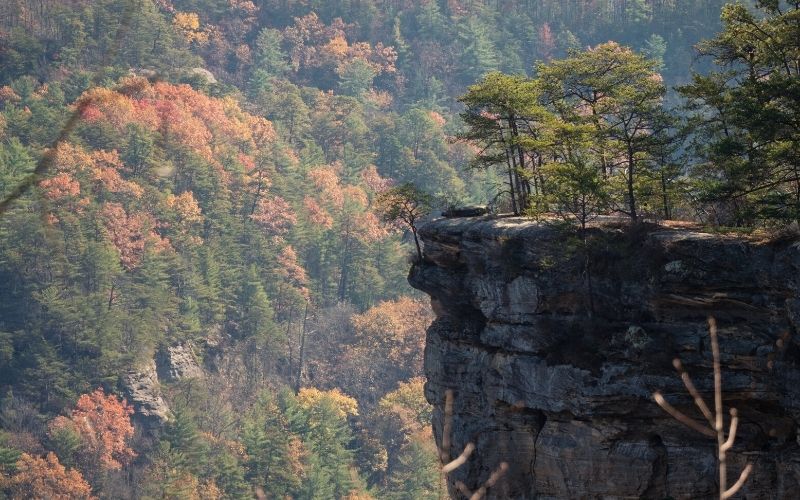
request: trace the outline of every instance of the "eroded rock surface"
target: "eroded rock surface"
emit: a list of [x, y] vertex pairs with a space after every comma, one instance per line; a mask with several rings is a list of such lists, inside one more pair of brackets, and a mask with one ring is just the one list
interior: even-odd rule
[[128, 401], [134, 406], [137, 416], [142, 417], [145, 424], [149, 426], [157, 427], [165, 423], [171, 416], [170, 410], [162, 395], [154, 359], [139, 369], [126, 374], [123, 378], [123, 382], [127, 395]]
[[197, 361], [194, 350], [190, 344], [178, 344], [178, 345], [167, 347], [159, 351], [156, 357], [157, 369], [159, 379], [168, 382], [176, 382], [184, 379], [199, 378], [203, 378], [204, 373]]
[[701, 419], [672, 367], [672, 359], [679, 355], [709, 403], [714, 401], [707, 315], [718, 319], [726, 405], [738, 407], [741, 418], [739, 437], [732, 452], [729, 476], [735, 479], [746, 460], [754, 463], [754, 472], [738, 498], [797, 498], [800, 487], [800, 449], [797, 432], [800, 419], [800, 353], [796, 336], [800, 321], [800, 245], [791, 242], [769, 243], [653, 226], [632, 230], [604, 227], [590, 229], [589, 268], [581, 241], [547, 225], [513, 219], [440, 219], [421, 228], [425, 258], [409, 274], [411, 285], [430, 294], [437, 318], [428, 331], [425, 366], [428, 381], [425, 395], [435, 407], [434, 432], [441, 443], [445, 390], [455, 390], [451, 455], [456, 456], [469, 441], [478, 446], [470, 461], [450, 475], [452, 495], [459, 497], [451, 482], [461, 480], [474, 491], [502, 461], [509, 462], [510, 470], [489, 493], [490, 498], [713, 498], [716, 491], [715, 442], [677, 423], [652, 401], [652, 392], [660, 389], [672, 404]]

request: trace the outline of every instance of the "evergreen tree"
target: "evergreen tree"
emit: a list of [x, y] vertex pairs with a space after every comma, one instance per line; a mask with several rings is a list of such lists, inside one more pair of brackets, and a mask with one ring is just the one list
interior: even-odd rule
[[462, 81], [468, 83], [476, 81], [488, 73], [498, 68], [497, 52], [485, 26], [477, 17], [467, 17], [462, 20], [458, 26], [457, 39], [459, 41], [458, 46], [462, 48], [460, 63], [462, 74]]
[[271, 395], [264, 393], [259, 399], [256, 405], [247, 416], [243, 426], [242, 441], [247, 451], [247, 478], [256, 488], [260, 488], [268, 497], [279, 498], [296, 495], [301, 486], [301, 478], [298, 473], [302, 471], [301, 456], [291, 456], [298, 444], [293, 444], [287, 421]]

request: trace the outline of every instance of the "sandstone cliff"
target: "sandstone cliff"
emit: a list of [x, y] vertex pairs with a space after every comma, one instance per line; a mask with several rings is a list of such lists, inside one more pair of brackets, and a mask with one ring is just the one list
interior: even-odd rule
[[409, 283], [430, 295], [437, 318], [428, 331], [426, 352], [427, 398], [435, 406], [434, 433], [441, 442], [445, 390], [455, 390], [452, 456], [457, 455], [469, 441], [478, 446], [471, 459], [450, 476], [475, 490], [502, 460], [510, 464], [509, 472], [488, 494], [494, 498], [712, 498], [716, 491], [715, 442], [675, 422], [652, 401], [652, 392], [660, 389], [671, 403], [699, 418], [670, 362], [680, 356], [702, 393], [712, 395], [712, 375], [706, 317], [713, 314], [719, 322], [726, 404], [740, 409], [740, 434], [732, 454], [729, 476], [737, 477], [742, 463], [752, 461], [756, 468], [739, 498], [797, 498], [800, 493], [800, 447], [797, 433], [800, 416], [800, 356], [795, 335], [800, 325], [800, 245], [791, 242], [769, 243], [651, 226], [634, 231], [605, 226], [590, 230], [589, 271], [581, 242], [554, 227], [515, 219], [462, 218], [437, 220], [421, 228], [425, 259], [412, 267]]

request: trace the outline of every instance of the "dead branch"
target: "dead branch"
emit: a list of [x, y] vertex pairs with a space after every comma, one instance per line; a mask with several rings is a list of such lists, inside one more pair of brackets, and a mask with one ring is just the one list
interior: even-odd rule
[[713, 414], [695, 386], [680, 360], [676, 358], [672, 363], [696, 405], [713, 429], [706, 426], [689, 417], [672, 406], [667, 402], [661, 393], [657, 391], [653, 393], [654, 399], [658, 405], [678, 421], [698, 432], [710, 437], [717, 437], [719, 483], [720, 500], [725, 500], [737, 493], [746, 482], [753, 467], [751, 463], [746, 464], [737, 481], [728, 489], [727, 484], [727, 452], [733, 447], [739, 423], [738, 412], [734, 407], [730, 409], [730, 423], [727, 436], [724, 427], [724, 411], [722, 393], [722, 379], [719, 347], [716, 322], [714, 318], [709, 318], [709, 332], [712, 350], [714, 381], [714, 409]]
[[[445, 391], [445, 405], [442, 444], [440, 455], [442, 466], [441, 470], [444, 478], [451, 472], [463, 465], [477, 448], [474, 443], [468, 442], [460, 455], [454, 459], [450, 461], [450, 454], [454, 397], [453, 390], [449, 389]], [[471, 500], [481, 500], [492, 486], [507, 472], [509, 465], [507, 462], [501, 462], [488, 478], [477, 490], [473, 492], [461, 481], [455, 481], [454, 485], [463, 495]]]

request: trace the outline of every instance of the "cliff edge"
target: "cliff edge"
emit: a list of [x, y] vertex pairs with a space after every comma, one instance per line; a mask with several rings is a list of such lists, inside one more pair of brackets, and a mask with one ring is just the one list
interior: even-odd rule
[[588, 246], [565, 230], [527, 220], [478, 218], [437, 219], [421, 228], [425, 256], [411, 268], [409, 283], [430, 295], [437, 318], [428, 330], [425, 357], [426, 397], [434, 406], [434, 433], [441, 446], [446, 390], [454, 390], [451, 456], [456, 457], [469, 441], [478, 447], [467, 463], [449, 475], [451, 495], [461, 498], [453, 483], [459, 480], [475, 491], [504, 460], [510, 469], [489, 492], [489, 498], [713, 498], [716, 493], [716, 442], [678, 423], [653, 402], [652, 393], [659, 389], [673, 405], [701, 419], [671, 364], [679, 356], [707, 401], [714, 401], [707, 317], [712, 314], [718, 320], [726, 406], [737, 407], [741, 418], [736, 444], [729, 456], [729, 476], [735, 479], [746, 460], [755, 464], [750, 479], [737, 498], [796, 498], [800, 487], [800, 448], [797, 431], [800, 420], [800, 353], [796, 336], [800, 323], [800, 244], [789, 241], [767, 243], [688, 230], [651, 226], [631, 228], [598, 225], [589, 230]]

